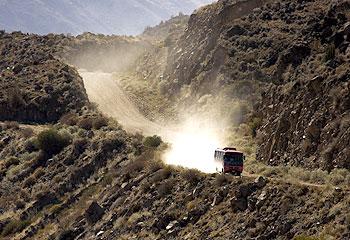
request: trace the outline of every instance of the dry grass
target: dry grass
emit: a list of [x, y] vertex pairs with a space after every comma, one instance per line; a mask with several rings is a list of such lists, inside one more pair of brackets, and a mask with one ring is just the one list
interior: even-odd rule
[[192, 185], [196, 185], [201, 179], [203, 174], [199, 171], [195, 169], [186, 169], [181, 172], [181, 176], [189, 183]]

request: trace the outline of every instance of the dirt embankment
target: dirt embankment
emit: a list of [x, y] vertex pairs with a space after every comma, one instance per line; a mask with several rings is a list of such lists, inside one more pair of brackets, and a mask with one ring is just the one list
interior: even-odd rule
[[114, 79], [113, 75], [109, 73], [80, 71], [80, 75], [82, 76], [87, 93], [90, 101], [97, 104], [99, 110], [104, 114], [115, 119], [127, 130], [134, 132], [142, 132], [147, 135], [152, 135], [162, 133], [162, 127], [144, 117], [135, 105], [130, 101], [128, 97], [118, 85], [117, 79]]

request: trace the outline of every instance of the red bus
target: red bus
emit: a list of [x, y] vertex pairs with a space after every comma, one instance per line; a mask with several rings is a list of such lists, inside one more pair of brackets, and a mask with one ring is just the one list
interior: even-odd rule
[[234, 148], [227, 147], [222, 149], [216, 149], [214, 157], [216, 162], [219, 162], [222, 167], [221, 168], [216, 170], [223, 172], [221, 173], [231, 173], [237, 176], [241, 175], [243, 171], [243, 163], [245, 159], [245, 157], [243, 153], [236, 150], [238, 149]]

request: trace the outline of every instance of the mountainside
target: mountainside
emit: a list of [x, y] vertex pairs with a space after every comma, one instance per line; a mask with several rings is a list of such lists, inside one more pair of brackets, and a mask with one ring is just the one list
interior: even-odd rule
[[188, 14], [192, 13], [197, 7], [212, 2], [211, 0], [183, 0], [179, 1], [173, 0], [162, 1], [156, 0], [145, 1], [141, 0], [132, 0], [128, 1], [120, 0], [105, 0], [101, 1], [83, 0], [63, 0], [59, 1], [49, 0], [32, 1], [10, 0], [0, 0], [0, 27], [8, 31], [20, 31], [40, 34], [55, 33], [64, 33], [79, 34], [87, 31], [98, 33], [109, 34], [128, 35], [139, 34], [144, 30], [146, 26], [156, 25], [161, 21], [169, 18], [181, 12]]
[[[350, 50], [349, 45], [350, 3], [346, 1], [308, 1], [288, 1], [273, 3], [267, 0], [220, 1], [216, 4], [205, 7], [190, 17], [188, 27], [178, 41], [170, 47], [164, 72], [157, 73], [163, 77], [158, 82], [159, 90], [166, 96], [173, 99], [176, 104], [188, 110], [192, 103], [214, 102], [213, 108], [222, 108], [226, 116], [232, 114], [231, 123], [236, 125], [242, 123], [252, 124], [259, 144], [258, 160], [273, 165], [290, 165], [311, 168], [320, 168], [330, 171], [335, 168], [349, 168], [349, 159], [350, 155], [348, 145], [350, 129], [349, 122], [349, 64]], [[232, 100], [241, 104], [238, 109], [231, 105]], [[243, 116], [237, 119], [236, 115]]]
[[[301, 240], [350, 239], [350, 155], [349, 151], [350, 117], [350, 2], [329, 0], [223, 0], [199, 9], [189, 17], [181, 15], [160, 24], [135, 37], [113, 36], [86, 33], [75, 37], [51, 34], [44, 36], [29, 34], [0, 32], [0, 199], [0, 239], [59, 239], [246, 239], [253, 240], [286, 239]], [[164, 164], [164, 156], [174, 142], [165, 143], [157, 136], [149, 137], [125, 131], [121, 123], [137, 132], [148, 123], [156, 130], [160, 127], [149, 120], [158, 120], [178, 122], [182, 114], [190, 118], [197, 113], [209, 115], [209, 121], [226, 120], [228, 125], [218, 126], [227, 135], [225, 141], [243, 151], [246, 156], [243, 175], [239, 177], [218, 173], [206, 174], [198, 171]], [[203, 164], [200, 153], [203, 149], [202, 143], [182, 138], [196, 160]], [[105, 117], [101, 111], [122, 121]], [[180, 126], [173, 131], [181, 133], [184, 129]], [[101, 106], [90, 102], [97, 99]], [[199, 132], [208, 130], [203, 126]]]

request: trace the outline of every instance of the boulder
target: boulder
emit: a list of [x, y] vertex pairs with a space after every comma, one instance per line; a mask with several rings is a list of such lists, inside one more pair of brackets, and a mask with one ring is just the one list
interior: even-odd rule
[[105, 212], [103, 208], [96, 202], [94, 201], [89, 207], [86, 211], [85, 214], [86, 220], [87, 218], [88, 223], [92, 224], [95, 223], [101, 219]]
[[239, 198], [235, 197], [230, 200], [231, 206], [234, 212], [245, 211], [248, 207], [248, 203], [246, 198], [241, 197]]
[[256, 178], [254, 182], [258, 188], [264, 188], [262, 187], [266, 186], [267, 182], [268, 181], [266, 177], [260, 176]]

